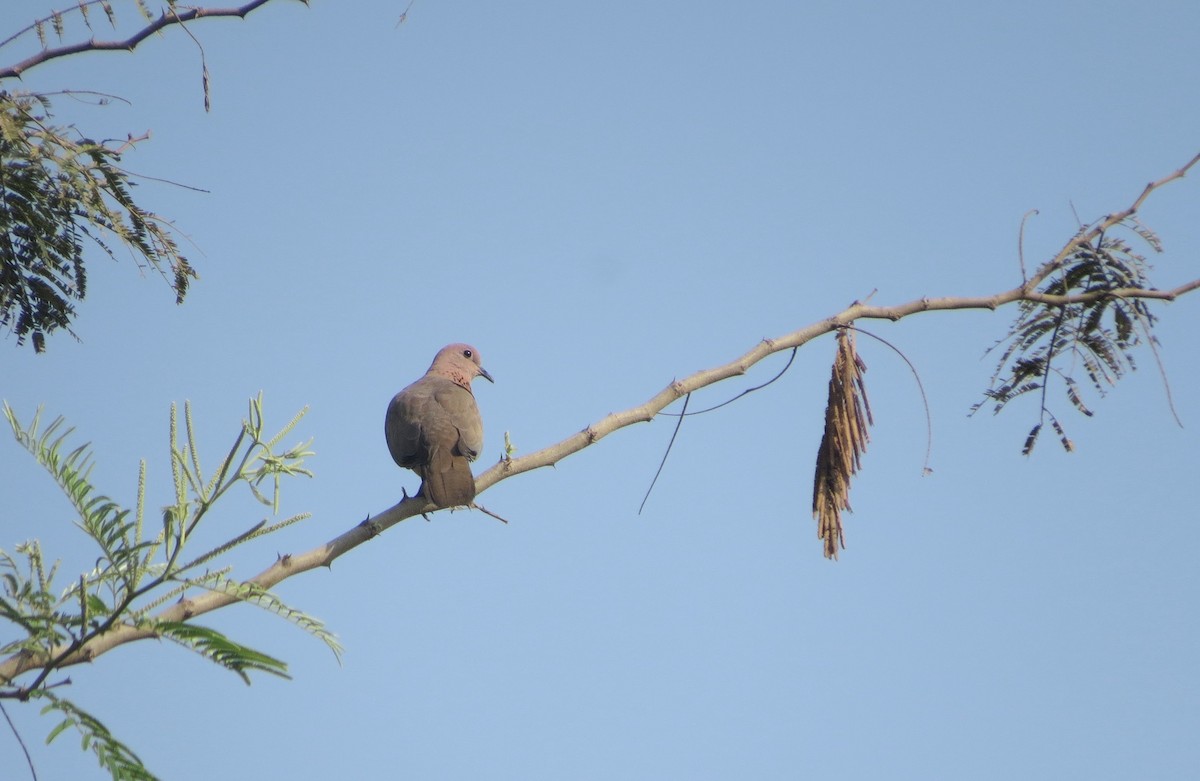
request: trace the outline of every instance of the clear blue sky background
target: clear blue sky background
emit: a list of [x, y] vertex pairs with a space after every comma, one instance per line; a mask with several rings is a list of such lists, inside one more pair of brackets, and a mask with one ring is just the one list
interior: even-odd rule
[[[1144, 186], [1200, 152], [1200, 6], [1193, 2], [839, 3], [417, 3], [399, 28], [400, 3], [275, 3], [247, 18], [195, 24], [212, 75], [212, 113], [203, 113], [197, 45], [178, 29], [136, 51], [79, 56], [29, 71], [26, 89], [97, 89], [132, 101], [101, 108], [58, 98], [60, 117], [97, 136], [154, 133], [124, 161], [132, 170], [210, 190], [210, 194], [148, 183], [138, 194], [191, 238], [201, 279], [181, 308], [159, 278], [93, 253], [89, 294], [75, 324], [82, 341], [56, 336], [47, 355], [0, 344], [0, 393], [22, 416], [63, 414], [96, 449], [100, 490], [132, 503], [139, 457], [148, 459], [152, 508], [169, 501], [168, 405], [190, 398], [210, 465], [235, 436], [248, 397], [263, 389], [270, 419], [281, 425], [304, 404], [312, 409], [294, 439], [314, 437], [316, 479], [285, 486], [283, 513], [312, 511], [310, 521], [238, 551], [231, 561], [248, 578], [286, 552], [309, 550], [395, 502], [418, 481], [392, 464], [381, 436], [386, 402], [452, 340], [476, 343], [497, 382], [477, 389], [486, 427], [485, 466], [500, 457], [505, 430], [525, 454], [650, 397], [674, 378], [722, 363], [875, 292], [874, 303], [997, 292], [1018, 283], [1017, 230], [1024, 212], [1039, 208], [1024, 237], [1028, 264], [1050, 257], [1083, 221], [1127, 206]], [[1200, 295], [1160, 307], [1162, 353], [1184, 429], [1175, 426], [1151, 356], [1085, 419], [1053, 399], [1079, 450], [1068, 456], [1048, 437], [1028, 460], [1018, 453], [1036, 403], [967, 419], [993, 368], [981, 352], [1006, 331], [1012, 311], [943, 313], [866, 326], [900, 347], [920, 370], [934, 415], [933, 476], [921, 477], [926, 421], [909, 369], [885, 347], [862, 340], [876, 424], [840, 563], [823, 560], [808, 506], [833, 340], [809, 344], [780, 382], [717, 413], [688, 420], [643, 515], [636, 511], [672, 430], [668, 419], [624, 430], [557, 466], [501, 483], [480, 499], [512, 523], [463, 512], [407, 521], [323, 570], [281, 584], [283, 597], [327, 621], [347, 647], [343, 665], [291, 625], [248, 607], [213, 614], [210, 623], [291, 663], [293, 682], [260, 677], [251, 686], [170, 644], [137, 643], [70, 671], [70, 696], [99, 715], [164, 778], [713, 779], [1184, 779], [1200, 768], [1200, 642], [1196, 619], [1200, 542], [1193, 496], [1200, 453]], [[63, 565], [63, 586], [95, 557], [70, 526], [70, 507], [22, 449], [0, 436], [0, 548], [36, 536]], [[1200, 181], [1194, 175], [1155, 194], [1143, 213], [1169, 250], [1154, 260], [1160, 288], [1200, 276]], [[71, 736], [43, 747], [51, 721], [10, 702], [43, 779], [101, 777]], [[224, 539], [262, 518], [262, 508], [239, 497], [209, 521], [206, 540]], [[778, 355], [743, 378], [706, 391], [693, 404], [715, 403], [770, 376], [784, 363]], [[12, 31], [48, 8], [47, 0], [8, 0], [0, 27]], [[26, 778], [15, 739], [0, 731], [0, 777]]]

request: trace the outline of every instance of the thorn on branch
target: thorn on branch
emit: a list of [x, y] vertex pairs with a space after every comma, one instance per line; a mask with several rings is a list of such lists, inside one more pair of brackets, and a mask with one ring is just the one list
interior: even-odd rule
[[73, 683], [71, 678], [68, 677], [63, 680], [45, 685], [43, 688], [48, 689], [58, 688], [65, 686], [69, 686]]
[[[359, 525], [364, 528], [365, 528], [368, 534], [368, 539], [372, 539], [378, 536], [381, 532], [381, 531], [377, 523], [368, 515]], [[408, 496], [405, 496], [405, 500], [407, 500]]]

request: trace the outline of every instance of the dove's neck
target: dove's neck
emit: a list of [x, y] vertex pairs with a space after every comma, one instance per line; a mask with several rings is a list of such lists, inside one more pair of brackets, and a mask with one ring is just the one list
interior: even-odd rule
[[462, 372], [455, 369], [441, 369], [435, 373], [435, 375], [449, 380], [473, 395], [471, 384], [471, 378]]

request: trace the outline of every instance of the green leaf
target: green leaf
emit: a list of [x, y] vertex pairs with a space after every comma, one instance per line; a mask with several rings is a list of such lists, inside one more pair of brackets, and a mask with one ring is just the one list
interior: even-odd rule
[[240, 582], [227, 577], [220, 573], [213, 573], [214, 577], [198, 583], [202, 587], [232, 595], [245, 602], [259, 606], [291, 622], [326, 644], [340, 664], [343, 649], [335, 634], [329, 631], [321, 620], [289, 606], [273, 593], [253, 582]]
[[49, 743], [68, 728], [73, 727], [80, 732], [82, 750], [93, 750], [101, 767], [109, 771], [114, 781], [157, 781], [157, 777], [148, 770], [137, 755], [127, 746], [115, 738], [103, 723], [70, 701], [59, 697], [45, 689], [38, 689], [31, 693], [32, 697], [50, 700], [41, 711], [43, 715], [56, 711], [63, 714], [63, 720], [51, 730], [45, 742]]
[[193, 624], [180, 622], [159, 621], [151, 624], [162, 636], [173, 640], [239, 675], [246, 684], [250, 684], [249, 671], [259, 671], [290, 679], [285, 662], [236, 642], [214, 629]]
[[[60, 734], [72, 726], [72, 721], [65, 719], [55, 726], [47, 736], [44, 742], [48, 745]], [[49, 710], [53, 706], [47, 706], [47, 709], [43, 710], [43, 715]]]

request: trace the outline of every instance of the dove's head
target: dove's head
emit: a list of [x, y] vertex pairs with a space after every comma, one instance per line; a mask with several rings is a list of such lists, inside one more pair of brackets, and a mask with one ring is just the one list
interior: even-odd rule
[[482, 377], [490, 382], [494, 382], [492, 376], [482, 367], [479, 352], [472, 345], [457, 343], [444, 347], [437, 353], [428, 373], [448, 377], [461, 386], [469, 388], [471, 380], [477, 377]]

